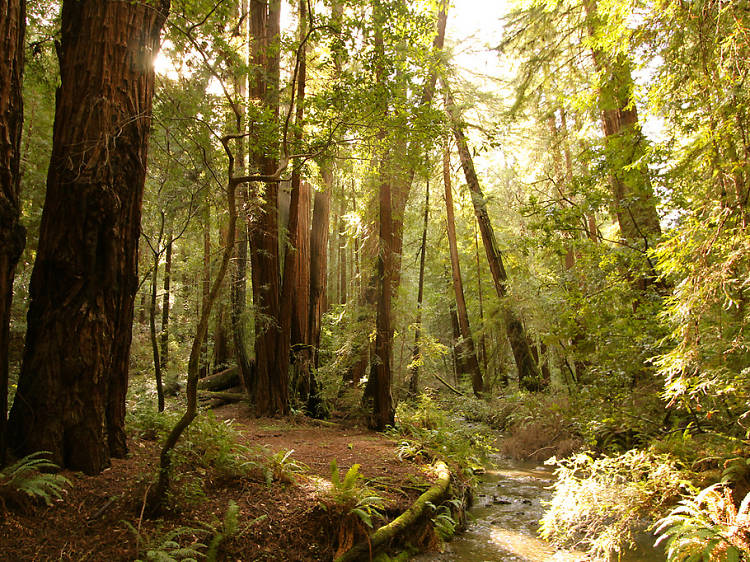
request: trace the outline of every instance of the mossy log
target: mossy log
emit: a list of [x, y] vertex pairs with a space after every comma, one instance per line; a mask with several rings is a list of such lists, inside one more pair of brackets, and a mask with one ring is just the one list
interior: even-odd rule
[[435, 465], [435, 469], [438, 475], [438, 481], [417, 499], [405, 512], [388, 524], [381, 527], [370, 536], [369, 540], [360, 542], [336, 558], [334, 562], [349, 562], [368, 559], [370, 552], [374, 552], [380, 547], [407, 529], [415, 523], [424, 515], [426, 511], [433, 508], [428, 504], [439, 505], [447, 495], [451, 474], [446, 464], [439, 460]]
[[197, 384], [198, 390], [215, 391], [224, 390], [231, 387], [238, 386], [240, 383], [239, 371], [237, 366], [234, 366], [199, 380]]
[[205, 391], [199, 391], [199, 397], [207, 399], [220, 399], [228, 401], [240, 401], [248, 399], [248, 394], [241, 392], [233, 392], [219, 391], [215, 392]]

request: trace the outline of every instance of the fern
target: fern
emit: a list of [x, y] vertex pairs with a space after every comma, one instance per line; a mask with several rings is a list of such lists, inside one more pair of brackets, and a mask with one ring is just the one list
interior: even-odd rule
[[384, 502], [382, 498], [374, 493], [366, 486], [361, 486], [357, 484], [362, 477], [359, 464], [353, 464], [349, 469], [343, 479], [341, 479], [336, 459], [333, 459], [330, 464], [331, 470], [331, 495], [334, 502], [339, 505], [349, 514], [356, 516], [369, 528], [373, 528], [373, 518], [383, 518], [381, 511]]
[[22, 458], [13, 464], [0, 471], [0, 502], [4, 498], [12, 499], [20, 493], [33, 500], [43, 500], [48, 506], [56, 499], [61, 499], [65, 486], [70, 484], [69, 480], [62, 475], [46, 473], [41, 471], [59, 470], [58, 466], [44, 456], [52, 454], [47, 451], [38, 451]]
[[148, 536], [143, 534], [129, 522], [122, 521], [135, 537], [139, 556], [144, 552], [145, 558], [137, 558], [134, 562], [195, 562], [205, 556], [201, 551], [206, 545], [197, 541], [185, 547], [181, 546], [176, 539], [184, 535], [194, 535], [205, 531], [184, 526], [176, 528], [161, 535]]
[[747, 560], [750, 556], [750, 493], [745, 497], [738, 510], [735, 506], [730, 490], [715, 484], [703, 490], [695, 497], [685, 499], [666, 517], [657, 522], [656, 533], [661, 533], [657, 540], [656, 544], [666, 540], [668, 562], [694, 562], [716, 560], [731, 561]]

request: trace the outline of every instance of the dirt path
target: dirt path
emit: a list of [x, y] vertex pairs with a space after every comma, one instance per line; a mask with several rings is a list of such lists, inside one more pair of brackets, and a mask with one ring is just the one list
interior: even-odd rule
[[244, 406], [232, 405], [215, 410], [216, 418], [232, 421], [232, 427], [239, 431], [241, 444], [253, 447], [264, 447], [271, 453], [293, 450], [290, 458], [308, 468], [291, 484], [276, 480], [268, 484], [261, 478], [225, 478], [203, 468], [181, 473], [176, 488], [188, 495], [198, 496], [192, 503], [181, 502], [180, 509], [156, 521], [140, 517], [144, 493], [154, 477], [158, 461], [158, 443], [134, 438], [130, 440], [130, 458], [113, 461], [113, 466], [94, 478], [64, 471], [72, 484], [64, 498], [49, 507], [37, 506], [23, 512], [16, 511], [0, 512], [0, 559], [7, 561], [45, 560], [100, 561], [146, 559], [148, 548], [166, 550], [170, 532], [180, 527], [188, 528], [176, 539], [183, 547], [197, 541], [208, 542], [212, 533], [203, 530], [208, 525], [219, 529], [231, 499], [239, 506], [239, 535], [223, 544], [220, 560], [330, 560], [335, 550], [342, 515], [330, 501], [331, 460], [336, 459], [342, 475], [356, 462], [371, 488], [386, 501], [386, 510], [389, 516], [404, 511], [430, 480], [418, 465], [397, 460], [394, 442], [384, 436], [347, 423], [336, 426], [323, 425], [311, 420], [297, 421], [251, 418]]

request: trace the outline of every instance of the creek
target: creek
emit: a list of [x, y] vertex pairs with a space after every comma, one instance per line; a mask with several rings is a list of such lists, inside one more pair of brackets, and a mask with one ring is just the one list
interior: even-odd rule
[[[554, 475], [550, 467], [497, 458], [494, 467], [480, 476], [479, 484], [474, 490], [474, 505], [469, 511], [469, 523], [465, 532], [455, 537], [445, 545], [444, 553], [423, 554], [413, 559], [420, 561], [512, 562], [579, 561], [587, 560], [582, 552], [558, 549], [549, 543], [540, 539], [537, 534], [538, 524], [545, 510], [544, 503], [552, 497], [550, 486], [554, 480]], [[665, 555], [651, 546], [653, 538], [644, 534], [637, 550], [624, 553], [621, 562], [664, 562]]]

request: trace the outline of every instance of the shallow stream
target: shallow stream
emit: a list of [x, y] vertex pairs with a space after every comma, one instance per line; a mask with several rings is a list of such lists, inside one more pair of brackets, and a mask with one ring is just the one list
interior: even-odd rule
[[[467, 530], [447, 544], [443, 553], [422, 554], [414, 559], [420, 561], [515, 562], [582, 561], [587, 559], [581, 552], [560, 550], [537, 537], [538, 523], [544, 512], [543, 502], [549, 500], [551, 495], [550, 485], [554, 479], [554, 475], [549, 467], [503, 459], [496, 461], [497, 467], [487, 471], [474, 491], [474, 506], [469, 510], [470, 520]], [[652, 538], [644, 536], [642, 544], [637, 551], [627, 553], [621, 558], [622, 562], [664, 562], [665, 555], [651, 547]]]

